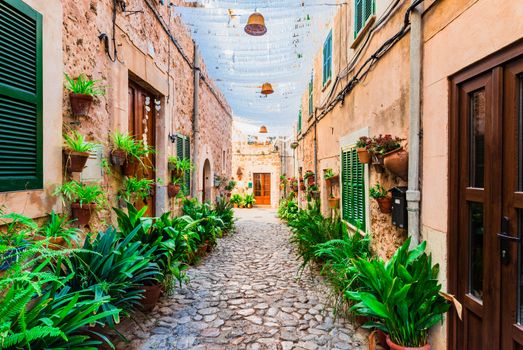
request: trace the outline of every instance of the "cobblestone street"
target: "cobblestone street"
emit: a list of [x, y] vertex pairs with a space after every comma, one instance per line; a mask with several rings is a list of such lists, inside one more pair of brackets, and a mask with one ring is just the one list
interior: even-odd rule
[[141, 330], [133, 324], [128, 327], [134, 333], [126, 334], [132, 345], [121, 343], [118, 348], [130, 349], [283, 349], [362, 349], [366, 340], [365, 332], [355, 330], [351, 324], [342, 320], [334, 321], [326, 300], [327, 291], [319, 281], [308, 273], [304, 273], [301, 280], [296, 280], [300, 264], [289, 241], [289, 231], [284, 225], [279, 223], [273, 210], [255, 209], [251, 210], [238, 210], [237, 233], [221, 240], [215, 250], [196, 267], [190, 269], [191, 283], [178, 290], [174, 296], [164, 298], [158, 308], [146, 318], [138, 318]]

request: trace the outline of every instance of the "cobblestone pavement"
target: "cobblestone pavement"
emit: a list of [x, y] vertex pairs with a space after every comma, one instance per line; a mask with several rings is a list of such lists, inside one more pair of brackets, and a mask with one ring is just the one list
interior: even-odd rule
[[224, 349], [228, 350], [243, 349], [366, 349], [366, 334], [361, 330], [357, 330], [348, 322], [339, 319], [334, 321], [326, 300], [328, 292], [318, 279], [306, 273], [297, 279], [300, 264], [289, 241], [289, 230], [277, 221], [273, 209], [237, 210], [237, 233], [220, 240], [215, 250], [197, 266], [189, 271], [191, 283], [177, 290], [175, 295], [164, 298], [158, 307], [150, 314], [141, 316], [123, 332], [131, 340], [130, 344], [118, 344], [117, 349]]

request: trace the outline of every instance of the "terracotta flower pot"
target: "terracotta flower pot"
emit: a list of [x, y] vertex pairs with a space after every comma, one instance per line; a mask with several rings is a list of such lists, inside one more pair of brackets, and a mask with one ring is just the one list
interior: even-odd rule
[[123, 175], [127, 176], [131, 176], [136, 174], [138, 167], [138, 162], [136, 159], [132, 158], [128, 158], [124, 163], [122, 169], [122, 171]]
[[169, 171], [173, 171], [176, 170], [176, 165], [174, 163], [170, 162], [168, 164], [168, 169]]
[[315, 181], [315, 180], [314, 176], [311, 176], [307, 178], [307, 184], [310, 186], [314, 185]]
[[328, 200], [329, 204], [329, 208], [331, 209], [335, 209], [339, 207], [339, 198], [329, 198]]
[[168, 185], [168, 197], [171, 198], [175, 198], [179, 192], [181, 188], [182, 187], [178, 184], [170, 183]]
[[431, 348], [430, 344], [427, 344], [421, 347], [406, 347], [399, 345], [396, 344], [390, 340], [389, 336], [387, 336], [386, 341], [391, 350], [430, 350]]
[[71, 204], [72, 214], [73, 219], [76, 219], [76, 223], [81, 226], [85, 226], [85, 225], [89, 224], [90, 219], [92, 214], [96, 209], [96, 204], [92, 203], [88, 204], [84, 202], [82, 206], [79, 205], [81, 204], [76, 202]]
[[143, 299], [140, 300], [141, 303], [144, 310], [145, 311], [152, 311], [156, 305], [157, 304], [162, 292], [162, 288], [161, 284], [155, 284], [151, 286], [143, 286], [138, 289], [144, 289], [143, 295]]
[[71, 105], [72, 113], [75, 117], [84, 116], [88, 116], [89, 114], [90, 108], [94, 99], [91, 95], [80, 94], [76, 94], [71, 92], [69, 95]]
[[233, 206], [234, 208], [238, 208], [238, 204], [234, 203]]
[[[49, 242], [48, 248], [52, 250], [60, 250], [67, 245], [64, 238], [62, 237], [51, 237], [49, 238], [48, 239], [48, 244]], [[41, 241], [47, 239], [47, 237], [39, 235], [35, 235], [33, 238], [33, 241]]]
[[178, 179], [180, 179], [184, 177], [184, 171], [182, 170], [176, 170], [175, 168], [174, 173], [174, 177]]
[[383, 163], [385, 168], [395, 175], [406, 181], [408, 178], [408, 152], [402, 148], [398, 149], [383, 155]]
[[110, 160], [111, 158], [111, 163], [115, 166], [123, 166], [127, 158], [127, 155], [125, 151], [118, 149], [114, 149], [116, 150], [112, 150]]
[[82, 172], [88, 159], [91, 153], [87, 152], [71, 152], [67, 151], [65, 152], [66, 156], [66, 162], [67, 170], [69, 173], [74, 172]]
[[379, 198], [375, 200], [378, 202], [378, 203], [380, 211], [385, 214], [390, 214], [392, 210], [392, 198], [390, 197], [385, 197], [383, 198]]
[[359, 162], [363, 164], [367, 164], [371, 162], [371, 155], [366, 148], [358, 148], [357, 150], [359, 161]]
[[385, 171], [385, 169], [383, 165], [383, 156], [381, 155], [373, 155], [372, 158], [372, 163], [374, 166], [375, 171], [378, 173], [384, 173]]

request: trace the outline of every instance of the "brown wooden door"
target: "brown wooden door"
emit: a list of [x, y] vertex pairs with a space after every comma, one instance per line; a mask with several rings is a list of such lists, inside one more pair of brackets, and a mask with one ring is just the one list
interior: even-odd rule
[[[452, 105], [455, 131], [451, 131], [451, 149], [456, 155], [451, 157], [451, 181], [451, 188], [456, 190], [456, 194], [451, 193], [451, 220], [449, 262], [451, 290], [463, 305], [463, 320], [453, 317], [450, 348], [476, 350], [523, 349], [523, 293], [522, 284], [523, 262], [521, 239], [523, 225], [523, 59], [513, 59], [507, 63], [500, 62], [480, 71], [477, 75], [467, 72], [459, 75], [465, 79], [455, 84]], [[457, 219], [455, 226], [452, 217]]]
[[254, 194], [257, 205], [271, 205], [271, 178], [270, 173], [253, 173], [254, 181]]
[[[130, 82], [129, 85], [129, 134], [133, 136], [138, 140], [142, 140], [148, 145], [156, 149], [155, 129], [156, 125], [155, 120], [155, 96], [145, 89], [137, 84]], [[136, 175], [139, 178], [156, 179], [155, 172], [155, 155], [151, 154], [144, 161], [146, 169], [140, 169]], [[140, 208], [147, 204], [148, 209], [146, 215], [151, 216], [155, 216], [155, 195], [153, 187], [151, 196], [142, 201], [139, 201], [135, 204]]]

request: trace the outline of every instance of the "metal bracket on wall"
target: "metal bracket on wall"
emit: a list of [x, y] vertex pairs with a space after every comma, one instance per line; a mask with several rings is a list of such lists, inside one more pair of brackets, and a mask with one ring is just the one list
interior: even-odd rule
[[176, 142], [177, 134], [173, 134], [169, 133], [168, 138], [170, 139], [171, 143], [175, 143]]

